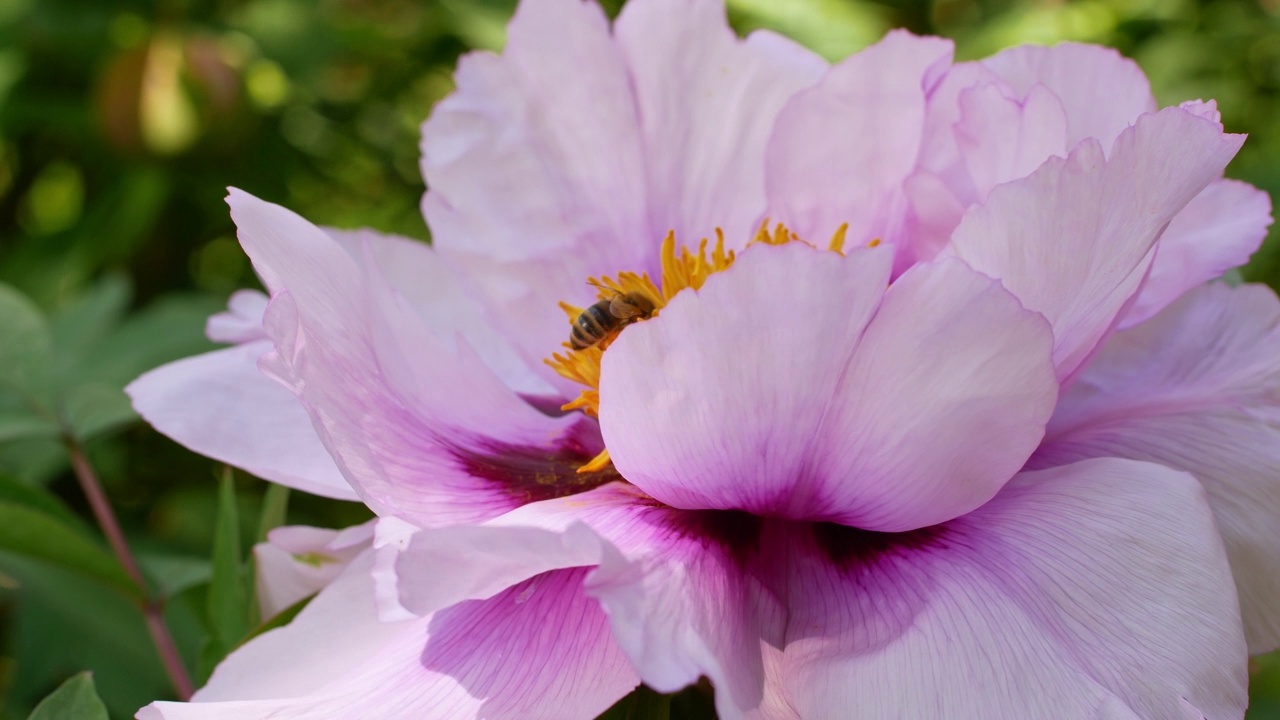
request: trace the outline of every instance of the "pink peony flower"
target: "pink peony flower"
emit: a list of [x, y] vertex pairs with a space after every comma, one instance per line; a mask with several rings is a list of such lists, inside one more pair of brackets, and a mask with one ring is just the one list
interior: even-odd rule
[[[1248, 259], [1270, 224], [1268, 197], [1221, 174], [1244, 138], [1224, 133], [1213, 102], [1157, 109], [1141, 71], [1108, 49], [1075, 45], [1012, 49], [982, 62], [953, 64], [949, 41], [898, 33], [834, 66], [767, 31], [737, 39], [716, 0], [632, 0], [611, 29], [599, 7], [576, 0], [524, 0], [502, 55], [474, 54], [459, 63], [457, 89], [423, 126], [424, 207], [434, 247], [369, 232], [322, 231], [291, 212], [233, 189], [228, 200], [243, 243], [271, 296], [236, 294], [209, 334], [234, 346], [153, 370], [129, 388], [137, 408], [155, 427], [191, 448], [290, 487], [366, 502], [379, 516], [371, 548], [352, 535], [271, 539], [285, 552], [346, 551], [337, 577], [304, 575], [281, 555], [262, 580], [276, 606], [325, 585], [294, 621], [233, 652], [191, 704], [153, 703], [139, 718], [593, 718], [640, 683], [669, 692], [708, 677], [722, 718], [1241, 718], [1247, 701], [1246, 655], [1280, 647], [1279, 591], [1280, 301], [1266, 288], [1204, 284]], [[570, 324], [589, 304], [639, 292], [654, 309], [615, 328], [582, 326], [603, 343], [570, 350]]]

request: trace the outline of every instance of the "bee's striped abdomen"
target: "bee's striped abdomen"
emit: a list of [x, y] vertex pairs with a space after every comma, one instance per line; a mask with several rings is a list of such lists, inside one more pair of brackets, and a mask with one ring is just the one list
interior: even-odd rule
[[596, 303], [587, 308], [581, 313], [572, 327], [570, 343], [574, 350], [582, 350], [598, 343], [602, 340], [619, 325], [620, 321], [609, 312], [610, 301], [605, 300]]

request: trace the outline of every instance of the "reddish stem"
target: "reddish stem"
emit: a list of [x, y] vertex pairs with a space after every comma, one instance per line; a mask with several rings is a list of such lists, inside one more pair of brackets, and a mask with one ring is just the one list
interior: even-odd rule
[[98, 479], [77, 440], [67, 436], [64, 441], [69, 453], [74, 473], [102, 531], [127, 574], [137, 586], [142, 596], [139, 604], [148, 629], [161, 660], [180, 700], [187, 701], [193, 693], [193, 686], [164, 618], [164, 599], [153, 596], [137, 562], [130, 550], [122, 530]]

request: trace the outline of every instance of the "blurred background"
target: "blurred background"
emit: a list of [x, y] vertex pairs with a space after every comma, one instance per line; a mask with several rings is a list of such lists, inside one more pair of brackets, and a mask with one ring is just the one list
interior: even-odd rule
[[[58, 436], [69, 431], [85, 444], [146, 572], [168, 600], [168, 617], [186, 661], [198, 678], [235, 642], [216, 606], [230, 596], [248, 605], [250, 568], [239, 560], [264, 529], [282, 522], [339, 527], [364, 520], [368, 512], [359, 505], [279, 493], [267, 498], [265, 483], [239, 475], [219, 486], [220, 467], [185, 451], [136, 421], [119, 388], [156, 364], [208, 349], [202, 324], [234, 288], [256, 285], [222, 200], [232, 184], [328, 226], [362, 226], [429, 239], [417, 205], [424, 188], [418, 172], [418, 125], [449, 90], [456, 56], [472, 48], [500, 49], [512, 0], [0, 0], [0, 280], [22, 294], [0, 293], [0, 356], [38, 329], [69, 412], [62, 428], [23, 414], [19, 402], [0, 393], [0, 527], [16, 528], [0, 541], [0, 720], [25, 718], [37, 701], [78, 671], [91, 670], [112, 718], [126, 718], [147, 701], [173, 694], [134, 604], [112, 584], [112, 569]], [[1143, 65], [1162, 104], [1216, 97], [1228, 130], [1252, 135], [1228, 173], [1276, 194], [1280, 189], [1280, 0], [1100, 0], [1019, 2], [995, 0], [729, 0], [731, 20], [739, 30], [774, 28], [835, 60], [872, 42], [892, 26], [956, 38], [960, 59], [979, 58], [1011, 44], [1079, 40], [1113, 45]], [[1255, 661], [1251, 718], [1280, 718], [1280, 660]], [[1247, 279], [1280, 285], [1280, 250], [1273, 235], [1245, 272]], [[230, 624], [252, 627], [251, 610]], [[59, 550], [31, 551], [61, 537]]]

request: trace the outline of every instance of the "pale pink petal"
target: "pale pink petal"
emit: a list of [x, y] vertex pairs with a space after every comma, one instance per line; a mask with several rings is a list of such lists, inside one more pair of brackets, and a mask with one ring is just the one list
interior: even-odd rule
[[619, 47], [627, 60], [636, 98], [646, 162], [650, 229], [659, 233], [651, 242], [670, 229], [686, 244], [693, 244], [721, 227], [732, 244], [746, 244], [765, 208], [765, 149], [780, 109], [797, 92], [816, 83], [828, 66], [818, 56], [789, 40], [769, 32], [757, 32], [742, 41], [726, 23], [724, 3], [719, 0], [640, 0], [626, 4], [615, 25]]
[[787, 642], [776, 676], [797, 716], [810, 720], [846, 718], [850, 707], [858, 707], [858, 718], [944, 717], [1019, 720], [1027, 718], [1183, 718], [1188, 704], [1212, 718], [1241, 718], [1247, 701], [1244, 645], [1228, 567], [1201, 489], [1190, 477], [1154, 465], [1101, 459], [1019, 477], [991, 503], [953, 523], [905, 537], [870, 538], [834, 528], [816, 533], [817, 543], [793, 549]]
[[1151, 263], [1153, 246], [1167, 222], [1218, 176], [1242, 143], [1242, 136], [1222, 134], [1220, 126], [1175, 107], [1142, 117], [1118, 137], [1108, 159], [1097, 141], [1084, 140], [1065, 161], [1054, 157], [1028, 177], [996, 187], [984, 205], [972, 207], [952, 237], [952, 251], [976, 270], [998, 279], [1030, 309], [1043, 313], [1052, 322], [1055, 338], [1054, 360], [1060, 378], [1067, 378], [1081, 366], [1137, 290]]
[[1221, 123], [1221, 114], [1218, 108], [1216, 100], [1211, 99], [1207, 101], [1197, 99], [1183, 102], [1179, 104], [1179, 107], [1198, 116], [1216, 123]]
[[788, 96], [816, 80], [826, 64], [796, 44], [765, 32], [740, 41], [725, 23], [723, 5], [712, 0], [630, 2], [618, 20], [615, 38], [598, 6], [576, 0], [525, 0], [509, 27], [507, 47], [501, 55], [476, 54], [464, 59], [457, 72], [458, 91], [438, 105], [423, 130], [423, 167], [429, 190], [423, 206], [437, 248], [468, 280], [490, 310], [485, 320], [501, 331], [521, 356], [567, 397], [578, 389], [540, 364], [567, 338], [568, 326], [557, 302], [587, 305], [595, 293], [586, 278], [625, 270], [656, 271], [660, 241], [670, 229], [690, 246], [722, 227], [733, 242], [742, 243], [764, 209], [764, 146], [776, 113]]
[[1272, 222], [1270, 197], [1266, 193], [1246, 183], [1233, 180], [1220, 180], [1209, 185], [1172, 220], [1160, 239], [1154, 261], [1141, 290], [1121, 321], [1121, 327], [1131, 327], [1154, 315], [1185, 292], [1247, 262], [1249, 258], [1260, 246]]
[[638, 681], [612, 639], [603, 612], [582, 590], [585, 568], [538, 575], [482, 601], [465, 602], [425, 618], [385, 623], [378, 618], [370, 573], [371, 553], [367, 553], [313, 600], [289, 626], [266, 633], [233, 653], [215, 672], [209, 684], [188, 704], [159, 702], [141, 710], [140, 720], [302, 719], [367, 717], [388, 720], [443, 718], [503, 720], [591, 720], [636, 686]]
[[600, 564], [607, 552], [598, 535], [584, 525], [576, 524], [559, 533], [533, 527], [485, 524], [424, 530], [396, 539], [395, 544], [381, 544], [378, 563], [395, 574], [398, 606], [416, 615], [427, 615], [465, 600], [484, 599], [544, 572]]
[[899, 242], [897, 267], [902, 271], [914, 263], [930, 261], [946, 248], [952, 233], [963, 217], [969, 206], [958, 197], [965, 193], [948, 184], [941, 176], [921, 167], [904, 181], [902, 189], [907, 205], [905, 213], [903, 238]]
[[[884, 294], [891, 258], [889, 248], [856, 251], [846, 257], [796, 244], [780, 247], [756, 246], [743, 253], [733, 268], [710, 278], [700, 292], [677, 296], [656, 319], [629, 328], [603, 356], [600, 425], [617, 471], [667, 505], [689, 509], [736, 509], [797, 519], [834, 521], [873, 529], [900, 530], [934, 524], [968, 511], [990, 498], [1018, 469], [1038, 443], [1058, 393], [1048, 356], [1052, 338], [1042, 317], [1024, 310], [1000, 285], [953, 260], [911, 269]], [[765, 337], [767, 342], [743, 346], [743, 337]]]
[[991, 188], [1000, 183], [1025, 176], [1052, 155], [1067, 155], [1065, 115], [1058, 98], [1041, 85], [1033, 86], [1023, 97], [980, 62], [953, 65], [929, 92], [917, 169], [904, 183], [903, 190], [907, 203], [905, 226], [898, 258], [900, 268], [935, 257], [943, 248], [969, 205], [984, 201]]
[[[628, 606], [610, 610], [626, 618], [638, 612], [665, 626], [660, 637], [653, 637], [633, 626], [614, 624], [622, 648], [647, 669], [646, 683], [659, 691], [674, 692], [705, 675], [746, 707], [761, 700], [764, 666], [760, 642], [781, 642], [785, 617], [781, 606], [740, 561], [757, 554], [761, 519], [741, 512], [683, 511], [663, 506], [630, 485], [618, 483], [575, 496], [526, 505], [487, 523], [471, 536], [471, 542], [449, 543], [441, 530], [431, 532], [461, 555], [419, 554], [420, 563], [408, 560], [398, 563], [401, 581], [417, 600], [427, 600], [443, 591], [428, 586], [432, 576], [462, 577], [462, 585], [476, 588], [475, 579], [490, 580], [482, 570], [458, 568], [473, 555], [502, 557], [501, 548], [512, 555], [530, 554], [534, 566], [545, 566], [548, 555], [560, 562], [580, 562], [586, 558], [573, 556], [573, 535], [584, 536], [584, 524], [602, 540], [591, 543], [604, 551], [592, 565], [599, 563], [589, 583], [595, 591]], [[502, 560], [481, 565], [515, 569], [519, 564]], [[520, 575], [501, 571], [495, 586]], [[617, 584], [627, 585], [626, 598], [612, 591]], [[782, 568], [783, 555], [769, 557]], [[633, 593], [635, 582], [643, 586], [644, 593]], [[520, 539], [536, 541], [519, 548]]]
[[971, 88], [960, 94], [961, 119], [955, 127], [958, 146], [972, 184], [973, 195], [968, 203], [982, 202], [996, 185], [1029, 175], [1051, 156], [1067, 157], [1066, 118], [1061, 104], [1056, 97], [1042, 86], [1034, 86], [1020, 102], [1006, 97], [999, 87], [989, 84]]
[[896, 534], [755, 518], [736, 513], [653, 510], [652, 524], [666, 529], [664, 549], [638, 563], [601, 567], [587, 583], [604, 607], [622, 646], [647, 684], [671, 690], [705, 675], [716, 685], [720, 718], [845, 719], [855, 707], [858, 719], [952, 717], [1005, 719], [1094, 717], [1182, 717], [1194, 707], [1212, 718], [1240, 718], [1247, 700], [1244, 645], [1226, 561], [1201, 489], [1190, 477], [1158, 466], [1119, 460], [1099, 460], [1022, 476], [980, 510], [941, 526]]
[[268, 541], [254, 545], [257, 598], [262, 618], [268, 619], [307, 597], [315, 594], [336, 579], [354, 558], [370, 547], [373, 532], [370, 526], [363, 542], [351, 543], [347, 541], [360, 526], [343, 531], [301, 526], [287, 526], [274, 529], [268, 534]]
[[267, 339], [262, 326], [262, 319], [268, 300], [267, 295], [255, 290], [238, 290], [231, 295], [228, 302], [228, 309], [209, 318], [206, 325], [206, 335], [215, 342], [232, 343], [237, 344]]
[[[436, 105], [422, 132], [422, 168], [429, 190], [422, 204], [437, 250], [467, 275], [475, 291], [492, 310], [487, 318], [531, 365], [557, 349], [569, 330], [557, 301], [585, 304], [593, 294], [586, 277], [632, 268], [650, 269], [665, 229], [650, 227], [643, 143], [626, 61], [610, 34], [608, 20], [596, 3], [579, 0], [524, 0], [508, 28], [508, 43], [502, 54], [474, 53], [461, 60], [456, 76], [457, 91]], [[573, 387], [546, 368], [534, 367], [567, 396]]]
[[653, 551], [653, 532], [645, 519], [658, 504], [633, 486], [623, 483], [613, 483], [575, 495], [531, 503], [479, 525], [423, 529], [386, 519], [379, 521], [375, 570], [383, 616], [425, 615], [464, 600], [483, 599], [539, 574], [572, 567], [625, 565], [627, 558], [620, 554], [619, 545], [631, 556], [643, 556]]
[[1051, 47], [1024, 45], [1006, 50], [982, 61], [983, 65], [997, 74], [1023, 98], [1037, 85], [1042, 85], [1058, 97], [1066, 112], [1067, 126], [1066, 148], [1070, 149], [1087, 138], [1097, 138], [1103, 149], [1110, 148], [1113, 140], [1142, 114], [1155, 111], [1157, 107], [1145, 75], [1137, 64], [1110, 48], [1072, 43], [1064, 43]]
[[849, 223], [848, 239], [859, 246], [879, 236], [889, 242], [897, 240], [903, 201], [898, 187], [915, 168], [925, 120], [926, 94], [932, 81], [951, 62], [952, 42], [937, 38], [921, 38], [896, 30], [875, 45], [834, 66], [817, 86], [795, 96], [778, 116], [777, 127], [767, 153], [768, 169], [767, 182], [770, 217], [784, 222], [803, 237], [823, 243], [844, 223]]
[[258, 358], [272, 349], [269, 341], [261, 340], [176, 361], [144, 374], [125, 389], [138, 413], [159, 431], [193, 451], [244, 470], [263, 479], [322, 496], [354, 501], [358, 497], [321, 443], [307, 413], [294, 395], [258, 370]]
[[467, 295], [455, 269], [449, 266], [432, 247], [413, 239], [379, 233], [368, 229], [340, 230], [325, 228], [326, 232], [341, 244], [357, 262], [364, 263], [367, 248], [384, 280], [417, 312], [425, 324], [441, 337], [461, 336], [496, 374], [511, 388], [522, 394], [538, 397], [553, 395], [555, 390], [539, 376], [544, 365], [539, 359], [537, 373], [519, 357], [507, 339], [491, 326], [479, 302]]
[[[716, 511], [682, 511], [659, 507], [648, 509], [646, 519], [652, 528], [649, 552], [626, 565], [604, 564], [588, 578], [588, 592], [600, 602], [609, 617], [618, 642], [646, 685], [662, 692], [673, 692], [707, 677], [715, 687], [718, 716], [723, 720], [746, 717], [745, 711], [771, 704], [778, 693], [765, 677], [770, 649], [783, 647], [788, 619], [787, 600], [775, 575], [789, 564], [786, 545], [765, 545], [763, 519], [745, 513]], [[795, 717], [790, 713], [761, 713], [765, 717]]]
[[1280, 324], [1280, 304], [1271, 290], [1261, 286], [1231, 287], [1215, 284], [1192, 291], [1148, 322], [1113, 336], [1065, 395], [1051, 424], [1046, 444], [1032, 461], [1041, 466], [1089, 457], [1110, 456], [1147, 460], [1192, 473], [1205, 485], [1233, 567], [1251, 653], [1269, 652], [1280, 646], [1280, 526], [1275, 521], [1280, 515]]
[[962, 117], [960, 96], [971, 88], [990, 85], [1008, 89], [1010, 95], [1017, 95], [996, 74], [979, 63], [968, 62], [951, 65], [928, 90], [926, 97], [926, 108], [918, 164], [944, 179], [948, 185], [962, 186], [967, 180], [955, 130]]
[[423, 320], [417, 309], [387, 283], [371, 246], [364, 245], [364, 261], [357, 261], [327, 234], [288, 211], [234, 190], [229, 199], [244, 247], [260, 273], [276, 290], [263, 324], [277, 349], [264, 358], [262, 367], [296, 393], [308, 409], [323, 442], [362, 498], [379, 514], [402, 516], [424, 526], [481, 520], [534, 499], [562, 494], [601, 482], [575, 471], [601, 447], [593, 423], [586, 419], [548, 417], [520, 398], [495, 375], [462, 337], [440, 337]]

